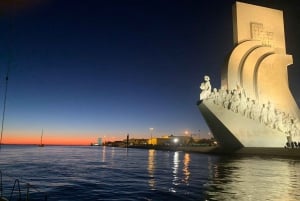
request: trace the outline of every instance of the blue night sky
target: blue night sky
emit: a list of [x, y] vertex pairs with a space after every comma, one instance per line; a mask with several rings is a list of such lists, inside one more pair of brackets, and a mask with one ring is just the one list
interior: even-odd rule
[[[1, 112], [2, 114], [5, 77], [8, 60], [10, 60], [9, 78], [5, 121], [4, 142], [6, 137], [25, 138], [32, 139], [32, 144], [39, 140], [40, 131], [44, 128], [45, 138], [66, 138], [66, 142], [72, 143], [72, 140], [86, 138], [88, 142], [99, 137], [122, 139], [129, 133], [131, 137], [140, 137], [149, 138], [149, 127], [154, 128], [153, 135], [158, 137], [169, 134], [182, 135], [186, 130], [206, 136], [209, 131], [196, 105], [200, 91], [199, 86], [205, 74], [210, 75], [213, 87], [219, 88], [221, 67], [225, 64], [226, 57], [233, 48], [231, 11], [233, 0], [216, 1], [184, 0], [83, 0], [17, 0], [15, 15], [12, 22], [12, 32], [10, 32], [9, 9], [8, 0], [1, 2], [0, 28], [0, 74]], [[300, 100], [300, 92], [297, 88], [299, 84], [300, 66], [300, 4], [296, 1], [271, 0], [253, 1], [244, 1], [245, 2], [284, 10], [287, 53], [293, 55], [294, 63], [289, 69], [290, 87], [299, 106]], [[8, 50], [12, 46], [12, 53]]]

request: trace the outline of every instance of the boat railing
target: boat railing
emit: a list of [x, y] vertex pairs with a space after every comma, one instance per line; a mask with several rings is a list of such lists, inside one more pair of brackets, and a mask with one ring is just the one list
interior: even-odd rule
[[15, 190], [16, 185], [17, 185], [18, 191], [18, 200], [21, 200], [21, 192], [20, 183], [18, 179], [15, 179], [15, 181], [10, 195], [10, 199], [8, 200], [12, 200], [13, 195]]
[[[4, 196], [3, 179], [3, 175], [1, 169], [0, 172], [0, 201], [4, 200], [13, 201], [11, 200], [16, 200], [21, 201], [22, 199], [22, 192], [25, 193], [21, 190], [21, 186], [20, 183], [21, 183], [25, 186], [26, 190], [26, 196], [25, 200], [28, 201], [30, 201], [30, 194], [34, 192], [36, 193], [43, 194], [43, 195], [39, 196], [39, 198], [43, 197], [43, 199], [43, 200], [47, 201], [48, 197], [46, 192], [43, 192], [39, 190], [36, 186], [30, 184], [30, 183], [22, 181], [18, 179], [15, 179], [13, 187], [12, 187], [9, 199], [6, 199]], [[42, 199], [38, 199], [41, 200], [42, 200]]]

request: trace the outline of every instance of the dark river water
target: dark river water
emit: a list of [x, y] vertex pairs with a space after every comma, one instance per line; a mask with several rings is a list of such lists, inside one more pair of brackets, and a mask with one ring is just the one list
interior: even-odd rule
[[[244, 157], [222, 156], [192, 153], [138, 149], [131, 149], [107, 147], [71, 146], [48, 146], [44, 147], [28, 146], [14, 146], [3, 146], [0, 150], [0, 169], [2, 173], [3, 195], [9, 199], [16, 179], [18, 179], [20, 186], [21, 199], [26, 200], [28, 185], [29, 187], [29, 200], [48, 200], [63, 201], [104, 200], [172, 200], [224, 200], [255, 201], [262, 200], [279, 201], [300, 200], [300, 160], [268, 157]], [[17, 183], [12, 194], [11, 200], [17, 200], [20, 195]]]

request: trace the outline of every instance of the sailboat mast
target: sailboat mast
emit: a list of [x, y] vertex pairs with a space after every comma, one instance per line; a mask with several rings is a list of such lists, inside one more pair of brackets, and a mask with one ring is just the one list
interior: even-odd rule
[[40, 144], [42, 145], [43, 132], [43, 130], [42, 128], [41, 140]]

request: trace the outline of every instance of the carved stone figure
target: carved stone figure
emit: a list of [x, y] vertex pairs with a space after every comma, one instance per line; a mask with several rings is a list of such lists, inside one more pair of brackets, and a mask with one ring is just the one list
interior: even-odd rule
[[237, 90], [235, 90], [234, 89], [233, 94], [230, 101], [230, 110], [234, 112], [237, 112], [238, 110], [238, 108], [237, 108], [240, 102], [240, 98]]
[[218, 90], [215, 88], [214, 88], [212, 93], [211, 94], [211, 98], [212, 98], [214, 103], [217, 105], [221, 104], [220, 103], [220, 96]]
[[268, 114], [267, 117], [268, 121], [267, 125], [271, 127], [273, 127], [273, 126], [275, 119], [275, 111], [273, 106], [270, 101], [269, 103], [268, 101], [268, 107], [267, 105], [268, 110]]
[[229, 105], [231, 100], [232, 94], [230, 90], [226, 90], [227, 93], [226, 94], [223, 104], [224, 108], [229, 109], [230, 106]]
[[284, 113], [276, 110], [276, 117], [274, 125], [277, 130], [283, 132], [287, 131], [286, 130], [283, 122], [283, 117]]
[[241, 115], [245, 115], [245, 111], [247, 107], [247, 102], [246, 102], [247, 100], [246, 95], [244, 91], [245, 90], [242, 90], [240, 96], [240, 101], [238, 107], [238, 113], [243, 114]]
[[226, 98], [227, 93], [225, 89], [223, 88], [225, 87], [221, 87], [221, 89], [219, 91], [219, 100], [221, 105], [223, 105]]
[[260, 116], [260, 114], [261, 108], [259, 103], [254, 101], [253, 100], [253, 105], [251, 113], [252, 113], [252, 119], [257, 120], [259, 120]]
[[249, 118], [250, 118], [250, 115], [253, 102], [249, 99], [251, 98], [247, 98], [246, 104], [247, 106], [245, 112], [245, 116]]
[[266, 104], [263, 104], [261, 111], [260, 120], [260, 122], [266, 125], [268, 124], [268, 110]]
[[211, 87], [210, 80], [209, 76], [205, 75], [207, 76], [204, 76], [204, 82], [201, 83], [200, 88], [202, 90], [200, 94], [200, 100], [204, 100], [204, 99], [208, 98], [211, 93]]

